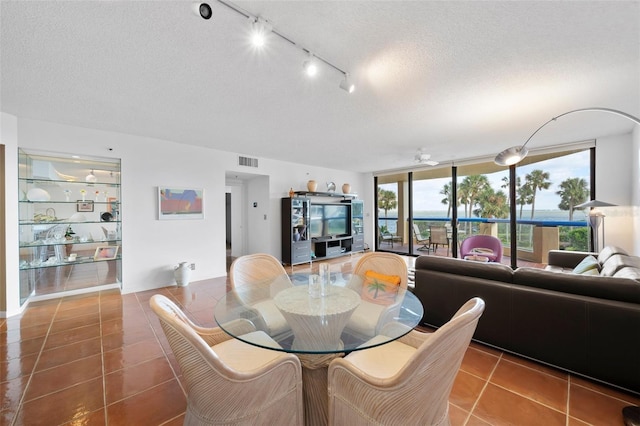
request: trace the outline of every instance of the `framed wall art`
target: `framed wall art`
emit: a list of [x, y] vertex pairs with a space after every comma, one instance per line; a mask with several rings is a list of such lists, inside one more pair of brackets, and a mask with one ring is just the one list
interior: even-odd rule
[[110, 245], [108, 246], [103, 246], [97, 247], [94, 256], [94, 261], [107, 260], [116, 260], [120, 245]]
[[204, 219], [204, 193], [203, 189], [191, 188], [178, 188], [166, 186], [158, 186], [158, 220], [165, 220], [194, 219]]
[[87, 201], [77, 200], [77, 212], [93, 212], [94, 210], [94, 202], [92, 201]]

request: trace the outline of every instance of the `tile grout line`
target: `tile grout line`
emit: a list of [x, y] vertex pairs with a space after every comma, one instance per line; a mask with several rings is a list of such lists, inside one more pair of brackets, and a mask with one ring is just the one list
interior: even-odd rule
[[105, 426], [109, 424], [108, 419], [106, 383], [106, 373], [105, 358], [104, 343], [103, 339], [104, 335], [103, 333], [102, 304], [102, 300], [103, 292], [100, 290], [98, 299], [99, 307], [98, 305], [99, 316], [100, 338], [101, 346], [100, 344], [101, 355], [102, 375], [103, 397], [103, 410]]
[[44, 350], [45, 345], [49, 338], [50, 333], [53, 325], [54, 319], [58, 312], [62, 299], [59, 299], [57, 303], [56, 308], [50, 320], [45, 337], [39, 350], [38, 355], [29, 375], [29, 378], [19, 401], [17, 410], [11, 423], [12, 426], [17, 426], [16, 423], [20, 413], [22, 411], [25, 398], [28, 390], [31, 385], [35, 371]]
[[565, 426], [569, 426], [569, 421], [570, 415], [569, 411], [571, 394], [570, 389], [571, 391], [571, 382], [572, 378], [570, 374], [568, 377], [567, 384], [567, 392], [566, 409], [566, 413]]
[[498, 359], [491, 372], [487, 378], [471, 409], [464, 422], [464, 426], [468, 423], [472, 416], [475, 409], [476, 409], [477, 405], [488, 385], [492, 376], [497, 368], [498, 365], [503, 356], [502, 352], [498, 358]]

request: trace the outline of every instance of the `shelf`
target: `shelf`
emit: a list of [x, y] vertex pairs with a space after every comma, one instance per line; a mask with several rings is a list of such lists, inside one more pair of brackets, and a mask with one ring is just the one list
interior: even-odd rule
[[31, 243], [21, 243], [19, 247], [22, 248], [33, 248], [51, 246], [63, 246], [76, 245], [101, 244], [107, 245], [110, 243], [119, 243], [122, 241], [119, 239], [112, 239], [108, 240], [101, 240], [79, 241], [59, 242], [55, 242], [35, 241]]
[[93, 182], [79, 181], [57, 180], [48, 179], [32, 178], [27, 178], [21, 177], [17, 180], [28, 183], [57, 184], [83, 185], [86, 186], [100, 186], [115, 187], [119, 187], [122, 185], [118, 183], [106, 182]]
[[64, 224], [68, 225], [89, 224], [102, 224], [117, 223], [121, 223], [121, 220], [103, 221], [84, 221], [80, 222], [76, 221], [67, 221], [64, 220], [60, 221], [42, 222], [24, 221], [20, 221], [18, 225], [23, 226], [48, 225], [59, 225]]
[[[122, 278], [121, 190], [120, 176], [121, 164], [119, 159], [100, 157], [89, 157], [77, 158], [73, 155], [18, 149], [18, 190], [21, 195], [18, 203], [19, 261], [15, 266], [20, 272], [19, 292], [21, 305], [31, 297], [54, 293], [64, 294], [67, 290], [65, 282], [74, 281], [73, 290], [95, 287], [95, 282], [105, 279], [120, 283]], [[72, 266], [103, 263], [108, 271], [104, 277], [91, 277], [78, 273], [71, 274]], [[96, 179], [92, 183], [85, 180], [90, 174]], [[74, 261], [69, 261], [69, 254], [76, 254]], [[115, 248], [113, 252], [106, 250], [99, 247]], [[95, 252], [100, 255], [94, 260]]]
[[40, 201], [20, 200], [19, 203], [32, 204], [68, 204], [73, 205], [79, 203], [91, 203], [101, 205], [99, 204], [108, 205], [120, 205], [120, 201], [99, 201], [89, 200], [81, 201], [83, 200], [63, 201]]
[[28, 263], [20, 265], [19, 270], [34, 270], [46, 268], [77, 265], [78, 264], [99, 263], [113, 261], [117, 261], [121, 260], [121, 256], [119, 254], [116, 258], [112, 259], [95, 260], [92, 256], [77, 257], [75, 261], [51, 262], [50, 264], [48, 261], [37, 264], [33, 264]]
[[350, 199], [357, 198], [357, 194], [348, 194], [329, 192], [318, 192], [300, 191], [296, 191], [293, 193], [297, 196], [302, 196], [307, 197], [311, 196], [322, 197], [338, 197], [346, 199]]

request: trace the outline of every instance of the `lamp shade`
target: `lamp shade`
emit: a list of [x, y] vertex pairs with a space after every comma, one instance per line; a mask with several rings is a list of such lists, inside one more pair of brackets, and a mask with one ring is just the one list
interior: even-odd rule
[[603, 207], [618, 206], [615, 204], [613, 204], [597, 200], [593, 200], [574, 206], [577, 208], [585, 208], [590, 207], [588, 208], [595, 207]]
[[509, 166], [517, 163], [521, 161], [528, 154], [528, 150], [523, 146], [514, 146], [506, 149], [499, 153], [494, 160], [496, 164], [503, 166]]

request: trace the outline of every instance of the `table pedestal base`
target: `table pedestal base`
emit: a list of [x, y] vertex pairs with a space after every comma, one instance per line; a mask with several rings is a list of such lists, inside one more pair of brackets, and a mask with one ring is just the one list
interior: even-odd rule
[[335, 358], [343, 356], [343, 354], [328, 354], [324, 355], [304, 354], [297, 354], [302, 364], [303, 392], [303, 396], [305, 419], [305, 426], [326, 426], [328, 423], [328, 365]]

